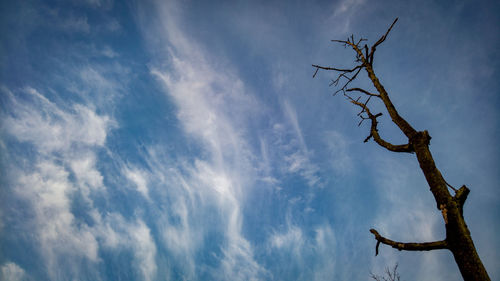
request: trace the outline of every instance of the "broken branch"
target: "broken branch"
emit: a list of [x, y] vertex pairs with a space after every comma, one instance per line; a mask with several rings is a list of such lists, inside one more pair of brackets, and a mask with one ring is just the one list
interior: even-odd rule
[[468, 188], [464, 185], [462, 185], [462, 187], [457, 190], [455, 196], [452, 198], [457, 202], [460, 212], [460, 213], [463, 217], [463, 207], [467, 198], [469, 193], [470, 193], [470, 189]]
[[378, 248], [381, 243], [388, 245], [394, 248], [399, 250], [412, 251], [427, 251], [441, 249], [448, 249], [448, 244], [446, 240], [432, 242], [416, 243], [409, 243], [397, 242], [386, 238], [382, 236], [374, 229], [370, 229], [370, 231], [375, 237], [377, 241], [376, 248], [376, 255], [378, 255]]

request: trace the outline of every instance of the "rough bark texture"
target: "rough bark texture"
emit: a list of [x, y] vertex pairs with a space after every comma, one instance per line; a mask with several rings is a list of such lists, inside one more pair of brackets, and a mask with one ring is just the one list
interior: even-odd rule
[[[441, 210], [446, 230], [446, 241], [449, 249], [452, 253], [458, 266], [464, 280], [490, 280], [488, 275], [475, 248], [472, 238], [464, 219], [463, 214], [463, 206], [467, 195], [463, 198], [458, 197], [461, 193], [457, 192], [454, 198], [451, 196], [447, 188], [445, 181], [436, 166], [429, 148], [429, 143], [430, 137], [426, 131], [419, 133], [416, 138], [412, 141], [418, 161], [436, 201], [437, 207]], [[463, 186], [459, 191], [469, 193], [467, 187]]]
[[[331, 40], [352, 48], [356, 54], [356, 66], [349, 69], [344, 69], [312, 65], [317, 69], [313, 76], [317, 75], [318, 69], [339, 72], [337, 79], [331, 81], [333, 85], [337, 85], [343, 78], [347, 82], [335, 93], [342, 92], [350, 102], [360, 107], [361, 111], [358, 115], [361, 119], [360, 125], [364, 120], [371, 120], [370, 135], [365, 139], [365, 143], [372, 137], [376, 143], [390, 151], [415, 153], [421, 169], [425, 177], [429, 187], [435, 199], [437, 209], [441, 211], [446, 231], [446, 238], [442, 241], [419, 243], [409, 243], [397, 242], [384, 237], [373, 229], [369, 230], [377, 239], [376, 250], [377, 255], [380, 243], [388, 245], [399, 250], [412, 251], [426, 251], [444, 249], [451, 251], [463, 278], [467, 281], [472, 280], [478, 281], [490, 280], [486, 270], [476, 250], [470, 233], [463, 217], [463, 206], [470, 191], [465, 185], [457, 190], [446, 183], [441, 173], [437, 168], [429, 148], [431, 137], [427, 131], [417, 131], [398, 113], [387, 92], [377, 77], [373, 69], [373, 59], [377, 47], [384, 42], [395, 23], [397, 18], [384, 35], [370, 48], [366, 45], [360, 46], [365, 39], [359, 39], [356, 43], [353, 36], [345, 40]], [[379, 135], [377, 127], [377, 119], [382, 113], [374, 114], [370, 111], [368, 104], [371, 98], [380, 99], [384, 105], [393, 122], [408, 139], [408, 144], [394, 145], [386, 141]], [[360, 88], [349, 88], [350, 83], [355, 80], [357, 76], [364, 69], [377, 92], [376, 94]], [[351, 93], [361, 93], [360, 97], [354, 99]], [[455, 191], [454, 197], [449, 193], [448, 186]], [[361, 97], [367, 98], [364, 102]]]

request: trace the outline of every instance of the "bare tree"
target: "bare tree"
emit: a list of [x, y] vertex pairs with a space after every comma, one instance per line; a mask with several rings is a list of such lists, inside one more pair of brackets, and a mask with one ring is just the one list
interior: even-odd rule
[[398, 272], [397, 271], [398, 265], [397, 262], [391, 271], [388, 267], [386, 267], [384, 276], [376, 275], [372, 273], [370, 273], [372, 279], [376, 280], [377, 281], [400, 281], [400, 276]]
[[[355, 65], [351, 68], [339, 68], [316, 65], [312, 65], [315, 69], [314, 78], [319, 70], [333, 71], [338, 74], [332, 81], [332, 85], [339, 87], [335, 94], [341, 93], [353, 104], [360, 108], [358, 115], [361, 119], [359, 126], [365, 120], [371, 123], [369, 136], [363, 141], [366, 142], [373, 138], [376, 143], [389, 151], [403, 153], [415, 153], [417, 159], [436, 202], [436, 206], [442, 215], [446, 230], [446, 239], [439, 241], [420, 243], [407, 243], [394, 241], [381, 235], [374, 229], [370, 229], [376, 240], [376, 256], [378, 252], [380, 243], [385, 244], [401, 251], [425, 251], [445, 249], [451, 251], [458, 266], [464, 280], [490, 280], [486, 270], [476, 250], [470, 233], [463, 216], [463, 207], [470, 190], [464, 185], [457, 190], [446, 182], [436, 165], [429, 148], [431, 137], [427, 130], [417, 131], [399, 114], [392, 102], [389, 95], [376, 75], [373, 67], [373, 63], [376, 50], [387, 38], [398, 19], [396, 18], [384, 35], [370, 47], [364, 43], [366, 39], [361, 38], [356, 40], [352, 34], [347, 40], [331, 40], [352, 49], [355, 53]], [[373, 100], [377, 100], [382, 102], [393, 122], [409, 141], [405, 144], [394, 145], [381, 137], [377, 128], [378, 119], [383, 113], [372, 113], [368, 103]], [[377, 92], [373, 92], [360, 88], [351, 86], [362, 70], [366, 72]], [[451, 195], [449, 188], [453, 191]]]

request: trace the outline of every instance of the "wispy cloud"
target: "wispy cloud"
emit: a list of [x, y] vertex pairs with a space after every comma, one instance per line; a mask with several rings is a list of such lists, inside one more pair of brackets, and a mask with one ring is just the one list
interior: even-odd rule
[[[242, 235], [242, 206], [245, 195], [252, 186], [252, 177], [255, 173], [252, 149], [245, 136], [250, 118], [259, 114], [258, 102], [252, 98], [242, 81], [225, 67], [212, 64], [213, 59], [202, 48], [182, 34], [176, 21], [180, 20], [171, 10], [177, 8], [170, 4], [158, 4], [156, 8], [159, 12], [160, 26], [159, 34], [163, 34], [170, 47], [161, 51], [168, 53], [169, 68], [153, 68], [151, 73], [164, 85], [166, 94], [173, 100], [177, 107], [177, 116], [187, 136], [199, 142], [206, 157], [195, 159], [192, 165], [187, 164], [183, 167], [176, 184], [180, 184], [179, 194], [170, 191], [170, 196], [175, 196], [175, 203], [172, 207], [172, 215], [180, 219], [178, 224], [165, 224], [164, 234], [166, 246], [185, 257], [190, 257], [187, 263], [193, 265], [186, 269], [189, 276], [195, 276], [194, 267], [194, 254], [201, 244], [195, 243], [210, 231], [218, 231], [223, 235], [224, 241], [220, 246], [220, 268], [213, 274], [215, 278], [225, 280], [258, 280], [266, 271], [254, 260], [252, 244]], [[204, 219], [199, 209], [204, 208], [208, 210], [214, 207], [221, 213], [212, 219], [221, 229], [215, 230], [200, 221]]]
[[[485, 16], [471, 25], [459, 23], [458, 14], [476, 19], [477, 15], [467, 14], [466, 5], [459, 5], [446, 14], [440, 5], [425, 5], [408, 13], [392, 0], [366, 9], [367, 0], [341, 0], [328, 3], [306, 3], [279, 1], [272, 3], [239, 2], [157, 1], [71, 0], [67, 3], [31, 1], [6, 6], [7, 38], [0, 63], [5, 75], [0, 95], [0, 166], [7, 171], [1, 178], [0, 235], [7, 245], [0, 267], [1, 279], [100, 280], [355, 280], [368, 279], [368, 270], [378, 271], [399, 260], [403, 278], [429, 280], [453, 280], [459, 277], [450, 253], [403, 253], [380, 245], [380, 254], [374, 258], [375, 241], [368, 231], [371, 226], [393, 239], [404, 241], [432, 241], [445, 237], [440, 217], [416, 162], [401, 155], [391, 157], [373, 143], [357, 147], [367, 131], [353, 129], [355, 109], [325, 95], [331, 91], [322, 81], [312, 80], [310, 63], [323, 63], [341, 67], [351, 65], [353, 57], [330, 48], [329, 41], [353, 32], [373, 40], [386, 28], [386, 17], [401, 12], [403, 32], [390, 35], [400, 46], [388, 44], [380, 51], [380, 73], [392, 73], [385, 84], [395, 92], [394, 101], [417, 113], [407, 117], [419, 127], [431, 119], [432, 148], [452, 184], [460, 184], [461, 177], [477, 187], [466, 213], [472, 218], [468, 223], [486, 267], [495, 275], [497, 252], [496, 224], [483, 228], [497, 210], [498, 193], [493, 190], [498, 167], [496, 143], [494, 83], [494, 38], [470, 31], [494, 24], [495, 18]], [[459, 57], [451, 74], [445, 74], [450, 65], [430, 67], [448, 79], [432, 79], [425, 56], [435, 61]], [[439, 29], [464, 32], [445, 32], [492, 43], [481, 47], [441, 36]], [[442, 54], [420, 43], [435, 37], [443, 46], [462, 45]], [[387, 122], [379, 123], [388, 139], [398, 139]], [[469, 137], [463, 138], [463, 128], [451, 128], [448, 121], [459, 118]], [[424, 61], [415, 62], [411, 50], [425, 54]], [[394, 71], [408, 64], [414, 66], [410, 72]], [[406, 53], [400, 61], [387, 53]], [[462, 56], [472, 49], [478, 55]], [[415, 103], [422, 105], [422, 111], [415, 110]], [[429, 33], [429, 26], [439, 27]]]
[[[204, 246], [203, 240], [214, 231], [223, 237], [214, 255], [220, 265], [210, 273], [213, 278], [224, 280], [255, 280], [271, 277], [270, 272], [253, 256], [257, 248], [243, 234], [244, 216], [243, 211], [247, 198], [253, 191], [257, 179], [274, 186], [280, 182], [273, 174], [273, 163], [283, 168], [283, 174], [298, 174], [309, 186], [316, 186], [320, 182], [319, 169], [310, 159], [313, 152], [309, 150], [304, 139], [296, 111], [286, 99], [282, 104], [282, 112], [272, 119], [262, 131], [253, 131], [252, 122], [265, 118], [267, 113], [254, 94], [250, 92], [225, 60], [212, 56], [180, 30], [182, 10], [171, 4], [158, 4], [154, 9], [159, 12], [159, 18], [142, 18], [143, 30], [147, 39], [150, 33], [165, 35], [160, 41], [169, 43], [155, 46], [158, 38], [149, 41], [154, 53], [168, 59], [156, 63], [151, 72], [164, 87], [166, 95], [176, 104], [177, 117], [187, 137], [196, 141], [202, 149], [201, 154], [181, 156], [190, 159], [180, 166], [156, 160], [151, 166], [164, 171], [153, 174], [170, 175], [166, 183], [169, 187], [167, 196], [175, 203], [168, 208], [177, 223], [171, 223], [172, 218], [162, 218], [164, 243], [183, 263], [184, 275], [195, 280], [199, 273], [194, 266], [200, 262], [196, 256]], [[303, 238], [315, 248], [298, 247], [296, 258], [307, 252], [309, 256], [330, 249], [334, 239], [330, 226], [318, 227], [312, 241], [308, 234]], [[287, 240], [294, 238], [301, 239], [301, 229], [289, 234], [278, 234], [269, 240], [277, 248], [289, 246]], [[319, 281], [333, 263], [333, 255], [324, 253], [316, 268]], [[214, 207], [217, 211], [215, 216], [210, 216], [211, 226], [203, 222]], [[151, 161], [158, 152], [153, 152], [148, 157]], [[271, 132], [271, 136], [264, 136], [264, 132]], [[260, 135], [254, 142], [249, 141]]]
[[307, 148], [302, 134], [302, 130], [300, 128], [296, 111], [295, 110], [286, 99], [283, 104], [285, 115], [290, 123], [291, 123], [293, 129], [295, 133], [297, 138], [298, 138], [301, 150], [302, 150], [307, 153]]
[[71, 2], [75, 5], [80, 6], [85, 6], [98, 10], [107, 10], [113, 7], [114, 4], [114, 0], [82, 0], [84, 1], [76, 0], [71, 0], [67, 2]]
[[357, 8], [357, 7], [365, 2], [365, 0], [343, 0], [337, 2], [335, 8], [335, 12], [334, 10], [333, 16], [337, 16], [346, 13], [352, 13], [352, 10]]
[[349, 142], [346, 137], [337, 131], [333, 130], [325, 132], [324, 140], [326, 144], [329, 153], [330, 162], [334, 171], [339, 174], [343, 175], [351, 173], [354, 166], [353, 160], [351, 159], [349, 147]]
[[57, 8], [50, 8], [46, 6], [42, 5], [39, 12], [40, 12], [39, 16], [44, 17], [45, 20], [39, 19], [41, 24], [46, 25], [55, 30], [66, 32], [83, 33], [89, 33], [91, 29], [88, 19], [86, 15], [80, 15], [76, 13], [67, 13]]
[[137, 191], [146, 198], [149, 199], [148, 177], [147, 173], [138, 168], [130, 168], [126, 167], [122, 172], [128, 180], [132, 182]]
[[156, 258], [157, 248], [150, 229], [142, 219], [136, 218], [135, 220], [127, 221], [119, 213], [111, 213], [102, 218], [96, 213], [95, 218], [97, 223], [93, 230], [96, 236], [103, 241], [102, 246], [105, 249], [110, 249], [119, 251], [128, 250], [132, 251], [134, 259], [133, 267], [139, 272], [138, 276], [147, 281], [156, 280], [157, 268]]
[[332, 6], [332, 14], [328, 20], [334, 21], [337, 24], [333, 25], [335, 29], [337, 33], [343, 33], [352, 32], [351, 28], [353, 19], [355, 19], [357, 15], [361, 11], [360, 6], [364, 5], [366, 1], [364, 0], [342, 0], [340, 1], [336, 1]]
[[141, 220], [137, 220], [137, 221], [133, 228], [129, 233], [132, 241], [133, 249], [137, 263], [144, 280], [148, 281], [156, 279], [155, 276], [157, 269], [156, 260], [155, 262], [156, 254], [156, 247], [155, 243], [152, 238], [150, 230], [145, 223]]
[[[71, 211], [71, 201], [70, 196], [80, 188], [87, 197], [90, 190], [102, 185], [102, 177], [95, 167], [94, 158], [92, 150], [94, 146], [102, 146], [105, 141], [110, 121], [107, 116], [100, 116], [87, 107], [79, 105], [73, 106], [73, 112], [62, 109], [34, 89], [28, 88], [23, 91], [31, 102], [26, 102], [10, 94], [10, 101], [13, 106], [5, 120], [5, 128], [8, 133], [19, 140], [35, 146], [37, 155], [32, 159], [34, 168], [11, 167], [16, 178], [14, 192], [29, 202], [34, 214], [34, 219], [31, 226], [37, 234], [41, 249], [50, 274], [54, 279], [58, 274], [57, 269], [62, 257], [85, 258], [92, 262], [98, 262], [98, 244], [96, 239], [88, 225], [75, 226], [75, 216]], [[74, 173], [77, 179], [77, 184], [70, 181], [70, 173]], [[84, 155], [82, 160], [72, 158], [73, 153]]]
[[[93, 197], [106, 191], [103, 181], [103, 176], [97, 168], [97, 150], [104, 147], [108, 133], [114, 127], [112, 119], [105, 115], [99, 115], [89, 106], [78, 104], [68, 105], [58, 105], [33, 88], [27, 88], [13, 93], [5, 87], [1, 89], [7, 96], [6, 102], [12, 105], [3, 117], [5, 133], [23, 143], [35, 147], [31, 155], [9, 155], [16, 159], [10, 167], [14, 185], [8, 190], [25, 202], [34, 216], [22, 226], [35, 233], [37, 246], [44, 261], [50, 278], [56, 280], [79, 276], [85, 265], [95, 266], [100, 260], [99, 251], [102, 245], [100, 241], [104, 241], [104, 247], [119, 247], [132, 251], [136, 259], [137, 268], [144, 280], [153, 280], [156, 272], [156, 247], [146, 223], [139, 219], [134, 222], [127, 222], [118, 214], [109, 211], [103, 216], [94, 205]], [[74, 199], [80, 196], [83, 200], [89, 221], [84, 221], [73, 213]], [[33, 163], [27, 166], [14, 165], [23, 157]], [[143, 188], [139, 177], [132, 177], [132, 181], [139, 185], [139, 189]], [[59, 268], [61, 263], [71, 265], [64, 269]]]
[[62, 256], [82, 256], [94, 262], [98, 260], [97, 253], [98, 247], [96, 239], [87, 226], [75, 227], [75, 218], [70, 209], [71, 202], [68, 196], [75, 191], [75, 186], [68, 181], [69, 173], [62, 167], [50, 161], [40, 161], [36, 166], [35, 172], [19, 175], [16, 191], [24, 198], [29, 201], [32, 208], [35, 214], [35, 227], [48, 268], [50, 268], [55, 277], [55, 271]]
[[11, 262], [6, 262], [8, 263], [3, 264], [0, 269], [1, 274], [0, 279], [2, 281], [20, 281], [25, 280], [26, 274], [25, 270], [20, 267], [16, 264]]
[[58, 27], [62, 27], [63, 30], [70, 32], [83, 32], [88, 33], [90, 30], [90, 26], [88, 22], [88, 20], [86, 16], [81, 16], [83, 17], [70, 17], [63, 19], [60, 23], [56, 23]]
[[[333, 230], [329, 224], [322, 224], [312, 228], [314, 233], [311, 235], [304, 233], [310, 229], [303, 229], [298, 226], [293, 224], [288, 219], [287, 226], [284, 232], [276, 232], [269, 237], [268, 244], [268, 251], [272, 253], [277, 260], [273, 262], [278, 262], [277, 266], [281, 267], [285, 273], [278, 278], [292, 278], [295, 280], [326, 280], [331, 279], [335, 272], [336, 258], [336, 254], [335, 250], [337, 241]], [[294, 270], [301, 271], [294, 274]]]
[[280, 249], [285, 248], [292, 249], [295, 258], [300, 258], [302, 253], [301, 254], [301, 249], [304, 243], [304, 239], [302, 231], [299, 227], [293, 225], [289, 225], [287, 231], [283, 233], [276, 233], [270, 237], [270, 243], [272, 247]]
[[285, 159], [288, 164], [288, 172], [293, 173], [297, 173], [301, 175], [307, 182], [310, 187], [314, 186], [318, 183], [320, 179], [317, 175], [319, 168], [314, 164], [310, 160], [309, 155], [305, 153], [301, 149], [289, 155], [285, 156]]
[[107, 130], [111, 127], [112, 122], [108, 116], [99, 116], [90, 108], [79, 104], [73, 105], [72, 112], [63, 110], [46, 98], [36, 90], [32, 88], [26, 88], [23, 92], [28, 94], [28, 98], [34, 103], [21, 103], [11, 95], [11, 101], [16, 110], [4, 119], [6, 129], [8, 133], [14, 136], [21, 141], [25, 141], [31, 143], [37, 147], [38, 151], [42, 153], [67, 152], [71, 149], [73, 145], [96, 146], [102, 146], [105, 142]]
[[[296, 173], [302, 176], [307, 182], [310, 187], [317, 185], [321, 186], [319, 174], [318, 176], [319, 167], [315, 164], [310, 159], [314, 152], [309, 150], [304, 139], [301, 128], [299, 124], [297, 113], [288, 100], [284, 100], [283, 105], [284, 116], [286, 125], [291, 127], [291, 131], [293, 132], [291, 140], [283, 143], [283, 144], [280, 148], [284, 153], [284, 158], [288, 166], [286, 170], [290, 173]], [[274, 132], [278, 135], [282, 133], [285, 128], [281, 127], [284, 125], [274, 126]]]

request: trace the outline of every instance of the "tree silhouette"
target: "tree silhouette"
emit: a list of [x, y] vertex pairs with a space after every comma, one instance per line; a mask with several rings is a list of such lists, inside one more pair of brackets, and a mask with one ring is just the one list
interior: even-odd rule
[[[376, 75], [373, 66], [374, 57], [377, 49], [387, 38], [398, 19], [396, 18], [384, 34], [371, 47], [364, 43], [367, 39], [361, 38], [356, 40], [352, 34], [347, 40], [331, 40], [352, 49], [355, 53], [355, 65], [351, 68], [339, 68], [316, 65], [312, 65], [315, 69], [314, 78], [319, 70], [333, 71], [338, 74], [332, 81], [331, 85], [339, 87], [335, 94], [341, 93], [353, 104], [360, 108], [358, 115], [361, 119], [359, 125], [366, 120], [371, 123], [369, 134], [364, 143], [372, 139], [378, 144], [389, 151], [403, 153], [414, 153], [434, 197], [437, 209], [442, 213], [446, 231], [446, 238], [440, 241], [420, 243], [407, 243], [394, 241], [381, 235], [374, 229], [370, 229], [376, 240], [376, 256], [378, 252], [380, 243], [385, 244], [401, 251], [425, 251], [445, 249], [451, 251], [458, 266], [464, 280], [490, 280], [488, 275], [476, 250], [470, 233], [463, 216], [463, 207], [470, 190], [464, 185], [457, 190], [446, 182], [435, 163], [429, 147], [431, 138], [427, 130], [417, 131], [399, 114], [392, 102], [389, 95]], [[383, 139], [380, 135], [377, 127], [378, 119], [383, 113], [372, 113], [368, 103], [373, 100], [377, 100], [382, 102], [393, 123], [397, 126], [407, 139], [408, 143], [395, 145]], [[377, 91], [373, 92], [360, 88], [351, 86], [363, 69]], [[453, 191], [452, 195], [449, 189]]]
[[376, 281], [401, 281], [400, 276], [397, 270], [398, 266], [397, 262], [392, 269], [392, 270], [387, 267], [385, 269], [385, 275], [381, 276], [382, 275], [378, 275], [371, 273], [370, 274], [371, 278], [375, 280]]

